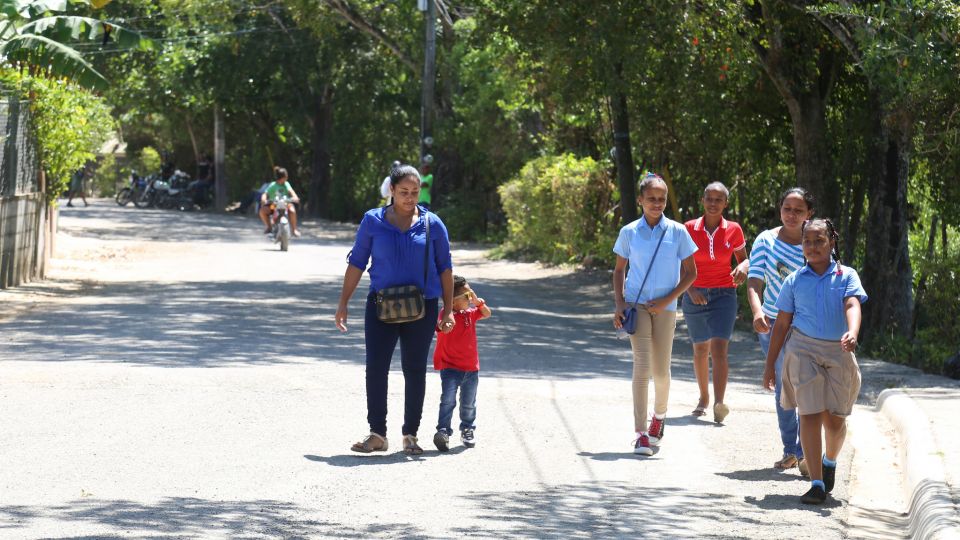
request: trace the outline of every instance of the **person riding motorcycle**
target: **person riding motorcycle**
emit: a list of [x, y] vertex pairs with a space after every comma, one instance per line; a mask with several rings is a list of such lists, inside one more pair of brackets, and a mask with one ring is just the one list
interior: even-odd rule
[[[266, 228], [264, 234], [270, 233], [272, 228], [271, 217], [270, 219], [271, 210], [269, 202], [274, 201], [281, 197], [286, 197], [290, 203], [299, 203], [299, 198], [288, 181], [288, 175], [286, 169], [281, 167], [274, 167], [274, 171], [276, 180], [268, 185], [261, 195], [261, 203], [259, 213], [260, 218]], [[299, 237], [300, 233], [297, 227], [297, 222], [295, 206], [293, 204], [286, 206], [291, 227], [291, 231], [294, 236]]]

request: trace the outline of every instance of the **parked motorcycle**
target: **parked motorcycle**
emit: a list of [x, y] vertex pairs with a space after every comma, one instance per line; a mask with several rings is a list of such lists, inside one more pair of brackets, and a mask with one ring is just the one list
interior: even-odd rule
[[186, 186], [190, 183], [190, 176], [180, 170], [176, 170], [170, 176], [165, 178], [160, 175], [152, 175], [148, 177], [146, 187], [140, 197], [133, 199], [134, 204], [139, 208], [158, 207], [156, 208], [186, 210], [194, 208], [191, 197], [187, 192]]
[[130, 175], [129, 186], [125, 187], [118, 191], [115, 197], [116, 203], [121, 206], [126, 206], [127, 204], [140, 198], [147, 185], [147, 180], [139, 176], [134, 169]]
[[290, 202], [286, 197], [281, 197], [276, 200], [269, 203], [271, 225], [272, 223], [271, 234], [274, 243], [280, 243], [280, 251], [288, 251], [289, 244], [292, 234], [287, 209]]
[[145, 184], [144, 188], [137, 197], [133, 197], [132, 201], [137, 208], [149, 208], [155, 206], [157, 198], [157, 183], [165, 184], [158, 173], [148, 176], [145, 180]]

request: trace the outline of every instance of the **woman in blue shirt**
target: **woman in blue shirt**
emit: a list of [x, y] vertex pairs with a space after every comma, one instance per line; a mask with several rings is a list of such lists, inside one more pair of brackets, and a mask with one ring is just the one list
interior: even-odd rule
[[[365, 322], [367, 418], [370, 428], [369, 436], [351, 446], [353, 451], [361, 452], [386, 451], [387, 382], [391, 358], [399, 340], [401, 350], [401, 361], [405, 384], [405, 405], [403, 430], [403, 452], [415, 455], [423, 454], [416, 437], [422, 416], [428, 355], [438, 318], [438, 298], [442, 293], [444, 306], [440, 329], [444, 332], [452, 331], [454, 324], [451, 308], [453, 292], [453, 275], [448, 233], [441, 219], [418, 205], [420, 178], [418, 171], [408, 164], [392, 168], [390, 175], [393, 204], [370, 210], [364, 216], [358, 229], [353, 249], [350, 253], [335, 321], [337, 329], [347, 332], [348, 303], [370, 261], [369, 271], [371, 284], [366, 304]], [[406, 285], [423, 287], [426, 314], [419, 320], [402, 323], [384, 323], [377, 318], [376, 292], [386, 288]], [[430, 223], [429, 236], [429, 262], [424, 283], [424, 262], [428, 218]]]
[[[633, 381], [632, 386], [635, 427], [634, 454], [648, 456], [653, 455], [652, 445], [658, 445], [663, 436], [670, 384], [670, 366], [676, 319], [677, 300], [695, 280], [697, 271], [693, 255], [697, 248], [685, 226], [664, 216], [668, 188], [662, 177], [649, 173], [639, 185], [639, 203], [643, 209], [642, 217], [622, 228], [614, 248], [617, 258], [613, 276], [615, 307], [613, 326], [619, 329], [623, 324], [623, 314], [629, 302], [636, 302], [637, 316], [636, 331], [630, 338], [633, 355]], [[654, 381], [654, 414], [647, 425], [648, 393], [651, 374]]]

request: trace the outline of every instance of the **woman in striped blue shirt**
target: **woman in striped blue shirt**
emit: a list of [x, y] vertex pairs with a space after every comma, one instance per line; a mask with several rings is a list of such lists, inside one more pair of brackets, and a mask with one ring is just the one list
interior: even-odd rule
[[[771, 330], [779, 312], [776, 305], [780, 290], [786, 277], [804, 265], [802, 242], [802, 224], [814, 214], [814, 197], [803, 188], [795, 187], [785, 191], [778, 202], [782, 226], [761, 232], [753, 243], [749, 261], [748, 286], [748, 297], [753, 317], [753, 326], [758, 335], [763, 355], [767, 355], [770, 346]], [[778, 469], [789, 469], [799, 466], [801, 474], [806, 475], [807, 471], [799, 438], [798, 419], [796, 409], [782, 409], [780, 402], [783, 356], [782, 350], [775, 363], [775, 397], [778, 422], [783, 448], [783, 456], [773, 465]]]

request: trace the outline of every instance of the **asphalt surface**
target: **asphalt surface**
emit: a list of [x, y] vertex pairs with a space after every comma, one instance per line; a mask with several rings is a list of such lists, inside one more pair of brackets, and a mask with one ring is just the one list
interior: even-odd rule
[[[332, 322], [354, 226], [321, 222], [307, 223], [287, 254], [261, 237], [258, 222], [237, 216], [119, 208], [110, 201], [96, 201], [88, 208], [63, 208], [56, 254], [48, 280], [0, 293], [0, 538], [140, 538], [601, 537], [798, 538], [899, 537], [905, 512], [892, 428], [871, 408], [881, 389], [904, 382], [905, 372], [862, 358], [865, 389], [851, 422], [852, 441], [842, 453], [834, 497], [818, 508], [798, 504], [808, 484], [794, 471], [776, 472], [770, 466], [781, 454], [772, 395], [759, 388], [762, 360], [754, 335], [739, 331], [731, 344], [730, 414], [724, 425], [688, 416], [698, 400], [685, 327], [678, 326], [666, 433], [660, 451], [649, 459], [633, 455], [629, 344], [615, 339], [610, 324], [609, 272], [581, 272], [487, 259], [479, 246], [455, 246], [454, 264], [495, 312], [479, 325], [481, 380], [478, 393], [477, 448], [465, 450], [454, 435], [452, 452], [440, 454], [431, 446], [440, 394], [439, 376], [430, 370], [420, 440], [427, 453], [415, 459], [401, 453], [402, 388], [398, 357], [391, 374], [388, 453], [368, 456], [351, 453], [348, 446], [365, 434], [362, 310], [366, 278], [352, 300], [349, 333], [339, 334]], [[890, 490], [882, 494], [870, 480]]]

